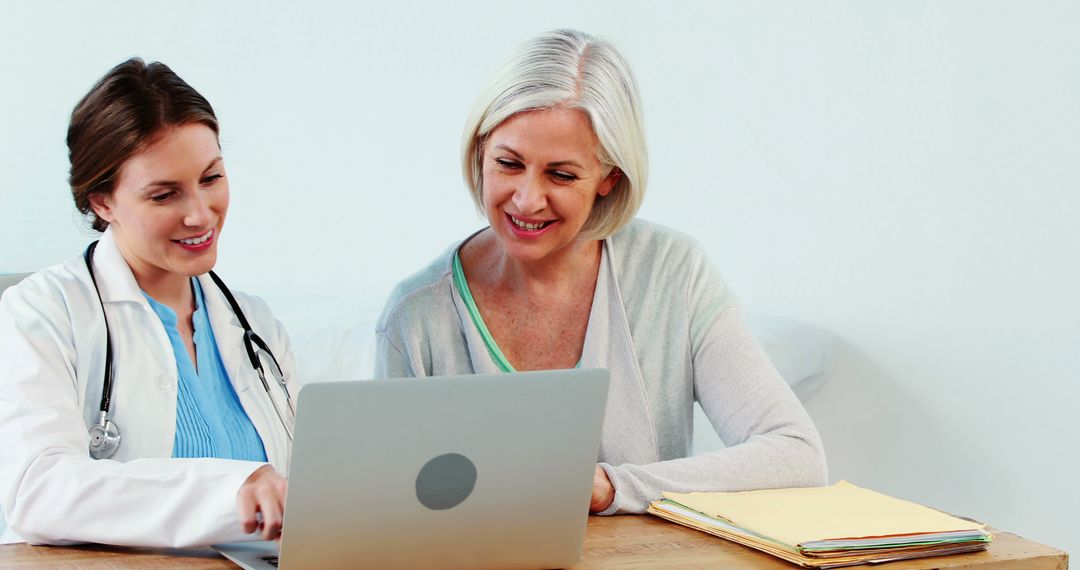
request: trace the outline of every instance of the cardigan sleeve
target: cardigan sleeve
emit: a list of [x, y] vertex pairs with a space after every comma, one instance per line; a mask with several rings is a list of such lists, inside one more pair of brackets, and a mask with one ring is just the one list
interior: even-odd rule
[[449, 272], [449, 253], [445, 253], [426, 269], [398, 284], [387, 300], [375, 330], [376, 336], [375, 379], [422, 377], [474, 373], [458, 315], [454, 306], [453, 293]]
[[426, 375], [422, 368], [417, 372], [403, 349], [398, 346], [392, 339], [393, 331], [388, 331], [384, 329], [376, 330], [376, 353], [374, 378], [378, 379], [399, 378], [406, 378]]
[[687, 317], [694, 397], [727, 447], [717, 451], [645, 465], [601, 465], [617, 491], [615, 501], [603, 514], [644, 512], [651, 501], [661, 498], [661, 492], [729, 491], [822, 485], [826, 483], [826, 464], [821, 440], [809, 416], [744, 323], [741, 307], [729, 297], [722, 281], [705, 258], [701, 255], [690, 267], [687, 284]]
[[[429, 307], [426, 287], [420, 293], [410, 292], [401, 295], [400, 291], [405, 287], [400, 284], [398, 288], [387, 302], [376, 328], [376, 349], [374, 375], [375, 379], [393, 379], [431, 376], [432, 346], [435, 342], [426, 326], [432, 314], [441, 312]], [[442, 329], [437, 327], [436, 332]]]

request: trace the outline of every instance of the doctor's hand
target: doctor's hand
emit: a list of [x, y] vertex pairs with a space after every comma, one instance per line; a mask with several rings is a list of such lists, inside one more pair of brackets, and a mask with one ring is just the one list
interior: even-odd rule
[[263, 540], [276, 540], [280, 538], [287, 487], [287, 480], [283, 478], [269, 464], [261, 467], [252, 473], [243, 484], [237, 494], [237, 504], [244, 532], [249, 534], [260, 530]]
[[598, 464], [595, 471], [591, 499], [589, 508], [590, 512], [600, 512], [609, 508], [614, 500], [615, 495], [615, 491], [605, 471]]

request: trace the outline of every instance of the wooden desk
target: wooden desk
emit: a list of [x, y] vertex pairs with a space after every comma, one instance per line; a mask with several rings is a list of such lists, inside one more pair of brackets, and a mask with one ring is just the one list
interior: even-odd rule
[[[584, 558], [576, 569], [615, 568], [749, 568], [792, 570], [798, 567], [754, 550], [650, 516], [590, 517], [585, 543]], [[0, 568], [50, 567], [55, 568], [146, 568], [227, 569], [237, 568], [211, 550], [178, 550], [122, 548], [99, 546], [69, 547], [36, 547], [22, 544], [0, 546]], [[987, 552], [933, 558], [863, 567], [881, 570], [917, 569], [957, 569], [976, 568], [980, 570], [1003, 569], [1062, 570], [1068, 568], [1068, 557], [1065, 552], [1023, 539], [1010, 533], [999, 532]]]

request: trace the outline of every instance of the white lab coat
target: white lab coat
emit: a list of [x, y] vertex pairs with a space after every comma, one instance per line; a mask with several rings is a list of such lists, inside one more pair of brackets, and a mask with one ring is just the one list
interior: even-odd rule
[[[65, 263], [36, 273], [4, 292], [0, 305], [0, 425], [6, 440], [0, 446], [0, 500], [9, 526], [5, 539], [14, 533], [31, 543], [64, 544], [78, 542], [179, 547], [244, 540], [235, 502], [238, 488], [261, 463], [219, 459], [173, 459], [178, 373], [173, 350], [160, 320], [142, 294], [110, 231], [104, 232], [92, 261], [112, 336], [114, 372], [112, 417], [122, 436], [118, 452], [108, 460], [93, 460], [88, 453], [88, 427], [97, 422], [104, 374], [105, 328], [102, 310], [81, 254]], [[283, 475], [287, 472], [291, 444], [244, 349], [241, 326], [218, 287], [205, 275], [199, 277], [220, 354], [240, 401], [262, 439], [269, 462]], [[234, 292], [254, 331], [266, 341], [282, 366], [294, 401], [299, 391], [292, 352], [285, 332], [261, 299]], [[276, 386], [270, 386], [283, 412], [287, 409]]]

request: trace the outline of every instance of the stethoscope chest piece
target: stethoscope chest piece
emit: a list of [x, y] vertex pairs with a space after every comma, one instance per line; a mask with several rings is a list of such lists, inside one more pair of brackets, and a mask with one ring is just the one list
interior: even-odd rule
[[111, 420], [103, 419], [103, 422], [94, 425], [89, 428], [89, 447], [90, 455], [96, 459], [106, 459], [112, 456], [118, 449], [120, 442], [120, 433], [118, 428]]

